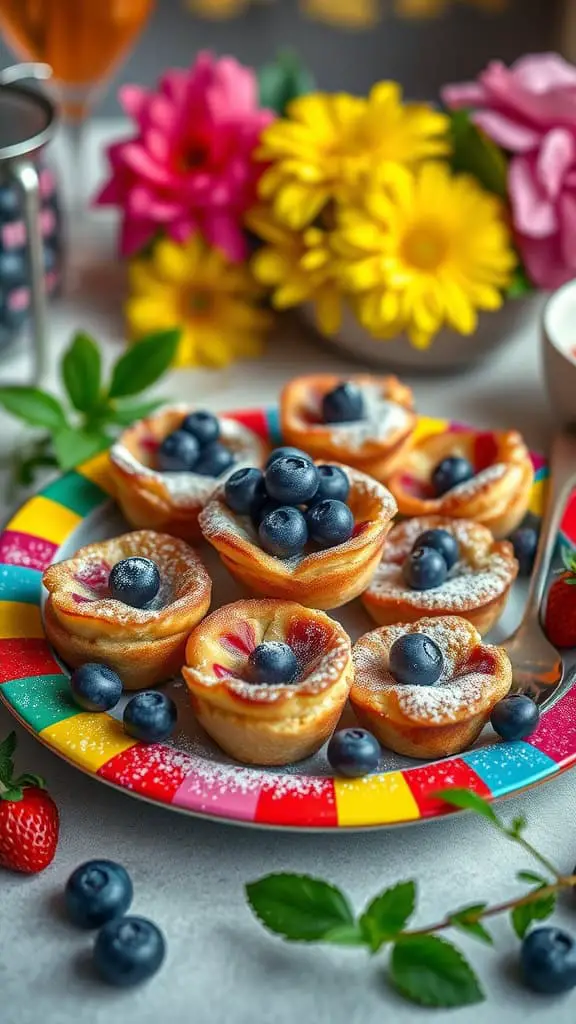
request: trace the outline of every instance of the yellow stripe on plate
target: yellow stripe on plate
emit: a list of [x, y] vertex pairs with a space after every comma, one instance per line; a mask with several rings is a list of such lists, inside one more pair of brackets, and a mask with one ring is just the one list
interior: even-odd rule
[[449, 421], [422, 416], [418, 416], [417, 423], [412, 438], [412, 442], [417, 442], [422, 440], [427, 437], [442, 433], [449, 427]]
[[412, 793], [401, 772], [393, 772], [385, 774], [369, 776], [352, 780], [346, 780], [338, 778], [334, 780], [338, 822], [339, 826], [355, 826], [383, 824], [418, 819], [421, 815]]
[[45, 636], [40, 610], [38, 606], [27, 603], [19, 602], [1, 601], [0, 606], [0, 639], [29, 638], [41, 638]]
[[61, 544], [79, 524], [83, 520], [81, 516], [60, 504], [42, 496], [36, 496], [20, 509], [6, 528], [12, 531], [18, 531], [32, 535], [56, 544]]
[[83, 463], [77, 467], [77, 472], [97, 485], [109, 494], [113, 494], [113, 482], [110, 464], [110, 460], [108, 452], [106, 451]]
[[121, 723], [106, 714], [82, 713], [46, 727], [40, 732], [40, 736], [75, 764], [91, 772], [95, 773], [112, 758], [135, 745], [136, 741], [126, 736]]
[[542, 515], [544, 506], [545, 491], [548, 480], [538, 480], [533, 483], [530, 498], [529, 507], [529, 511], [534, 514], [540, 516]]

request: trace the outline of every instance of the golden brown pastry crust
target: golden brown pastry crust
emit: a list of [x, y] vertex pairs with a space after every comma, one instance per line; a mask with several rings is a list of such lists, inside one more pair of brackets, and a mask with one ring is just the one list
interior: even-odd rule
[[[366, 609], [374, 620], [381, 625], [415, 622], [423, 616], [432, 617], [451, 615], [459, 615], [468, 620], [483, 636], [495, 625], [503, 611], [512, 585], [518, 573], [518, 564], [514, 556], [512, 545], [507, 541], [496, 541], [486, 527], [468, 520], [449, 519], [439, 516], [424, 516], [402, 522], [393, 527], [387, 538], [379, 567], [361, 599]], [[419, 536], [430, 529], [442, 529], [454, 536], [458, 543], [460, 555], [459, 561], [442, 586], [425, 591], [411, 590], [403, 580], [402, 566]]]
[[351, 488], [348, 503], [356, 520], [355, 534], [349, 541], [326, 550], [306, 554], [300, 558], [282, 560], [266, 553], [259, 545], [256, 531], [248, 518], [236, 515], [226, 505], [221, 487], [200, 515], [199, 522], [205, 539], [216, 548], [224, 564], [231, 574], [251, 592], [284, 600], [293, 600], [307, 606], [323, 610], [340, 607], [359, 595], [366, 587], [380, 560], [383, 545], [396, 511], [396, 504], [390, 492], [382, 485], [348, 466], [341, 466], [349, 477]]
[[[344, 707], [352, 679], [351, 643], [343, 628], [324, 614], [291, 602], [261, 599], [240, 601], [219, 609], [206, 618], [191, 634], [186, 649], [186, 663], [182, 670], [197, 718], [212, 738], [230, 755], [247, 764], [282, 765], [301, 760], [319, 749], [335, 728]], [[247, 682], [247, 660], [252, 649], [265, 640], [277, 640], [289, 643], [298, 659], [301, 674], [295, 683], [283, 685], [254, 685]]]
[[[361, 637], [353, 647], [355, 679], [349, 696], [358, 720], [375, 734], [384, 746], [406, 756], [430, 759], [451, 755], [467, 748], [473, 743], [486, 723], [495, 704], [509, 692], [512, 681], [512, 669], [506, 652], [501, 648], [482, 644], [480, 635], [470, 623], [456, 616], [424, 618], [415, 623], [381, 627]], [[431, 637], [442, 649], [445, 659], [445, 672], [434, 686], [413, 686], [396, 683], [388, 669], [390, 648], [397, 638], [406, 633], [422, 633]]]
[[[45, 625], [48, 638], [64, 661], [74, 667], [90, 662], [102, 662], [117, 671], [126, 689], [142, 689], [168, 679], [180, 670], [189, 633], [208, 611], [211, 597], [211, 580], [197, 552], [180, 539], [150, 531], [135, 531], [110, 540], [93, 543], [81, 548], [73, 558], [51, 565], [44, 573], [43, 581], [49, 593], [45, 608]], [[107, 583], [110, 570], [119, 560], [136, 555], [152, 559], [159, 566], [162, 582], [159, 596], [149, 609], [136, 609], [108, 596]]]
[[[289, 382], [282, 391], [280, 402], [281, 430], [286, 443], [302, 448], [317, 460], [343, 462], [381, 481], [400, 463], [410, 444], [416, 421], [412, 391], [393, 376], [380, 377], [364, 374], [356, 374], [345, 378], [335, 374], [321, 374], [296, 378]], [[323, 395], [341, 383], [344, 379], [375, 391], [380, 398], [399, 407], [399, 422], [389, 424], [391, 429], [380, 435], [375, 430], [373, 435], [354, 439], [355, 432], [335, 424], [325, 424], [320, 421], [319, 411]]]

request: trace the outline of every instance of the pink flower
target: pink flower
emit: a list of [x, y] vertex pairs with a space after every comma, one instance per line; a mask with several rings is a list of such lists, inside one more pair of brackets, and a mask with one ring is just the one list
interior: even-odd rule
[[555, 288], [576, 276], [576, 68], [554, 53], [527, 55], [508, 68], [499, 62], [491, 62], [475, 82], [446, 86], [442, 94], [445, 103], [452, 108], [473, 108], [473, 120], [494, 142], [513, 155], [508, 169], [508, 188], [517, 243], [528, 274], [536, 285], [546, 288]]
[[230, 57], [216, 59], [209, 53], [201, 53], [190, 70], [171, 70], [161, 78], [157, 92], [134, 85], [124, 86], [118, 95], [123, 109], [136, 123], [136, 135], [108, 147], [107, 155], [111, 171], [110, 177], [95, 199], [95, 204], [119, 206], [123, 215], [120, 245], [121, 255], [130, 256], [162, 231], [178, 242], [185, 242], [194, 231], [199, 230], [207, 242], [223, 251], [231, 260], [240, 261], [247, 255], [242, 223], [247, 208], [253, 204], [262, 167], [251, 158], [261, 132], [273, 117], [272, 112], [258, 108], [257, 85], [254, 73]]

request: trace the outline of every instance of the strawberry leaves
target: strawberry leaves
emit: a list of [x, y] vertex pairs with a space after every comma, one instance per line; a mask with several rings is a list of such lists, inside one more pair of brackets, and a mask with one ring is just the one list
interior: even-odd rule
[[17, 743], [17, 738], [15, 732], [11, 732], [0, 744], [0, 800], [16, 802], [21, 801], [26, 788], [32, 786], [41, 788], [45, 786], [44, 780], [38, 775], [31, 773], [24, 773], [18, 777], [14, 777], [14, 755]]
[[561, 553], [562, 563], [569, 576], [563, 578], [563, 582], [569, 585], [576, 585], [576, 549], [563, 546]]

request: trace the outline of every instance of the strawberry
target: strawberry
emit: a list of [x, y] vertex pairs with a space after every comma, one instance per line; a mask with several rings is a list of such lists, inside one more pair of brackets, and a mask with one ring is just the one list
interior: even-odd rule
[[57, 807], [44, 788], [44, 782], [40, 777], [27, 773], [15, 778], [13, 757], [16, 746], [16, 735], [13, 731], [0, 745], [0, 866], [25, 873], [36, 873], [47, 867], [53, 860], [58, 842], [59, 818]]
[[565, 570], [551, 586], [548, 595], [545, 617], [545, 629], [549, 640], [558, 648], [569, 648], [576, 647], [576, 549], [571, 550], [566, 548], [562, 552], [562, 558]]

